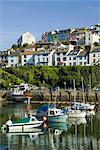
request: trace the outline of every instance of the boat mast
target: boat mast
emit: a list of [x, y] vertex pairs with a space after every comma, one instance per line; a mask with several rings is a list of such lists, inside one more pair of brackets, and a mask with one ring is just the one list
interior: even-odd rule
[[82, 87], [83, 99], [84, 104], [85, 103], [84, 90], [84, 86], [83, 79], [83, 75], [81, 78], [82, 83]]
[[89, 91], [91, 94], [91, 73], [89, 76]]
[[75, 83], [75, 79], [73, 79], [73, 83], [74, 91], [74, 104], [76, 101], [76, 92]]

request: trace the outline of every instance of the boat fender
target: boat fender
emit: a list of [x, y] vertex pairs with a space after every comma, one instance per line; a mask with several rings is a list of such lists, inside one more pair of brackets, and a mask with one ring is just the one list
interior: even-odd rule
[[47, 121], [47, 117], [45, 116], [44, 115], [42, 119], [44, 122]]
[[43, 128], [47, 128], [47, 124], [45, 123], [43, 123]]
[[1, 129], [3, 133], [9, 132], [8, 131], [8, 126], [7, 125], [3, 125]]

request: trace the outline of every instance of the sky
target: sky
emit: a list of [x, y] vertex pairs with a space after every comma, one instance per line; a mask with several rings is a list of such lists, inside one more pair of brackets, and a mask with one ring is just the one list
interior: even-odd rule
[[41, 34], [48, 31], [58, 29], [64, 29], [71, 28], [76, 27], [74, 28], [81, 27], [90, 26], [95, 24], [100, 23], [100, 1], [98, 0], [0, 0], [0, 50], [8, 48], [11, 48], [12, 45], [17, 43], [17, 39], [25, 32], [29, 32], [35, 36], [37, 41], [41, 39]]

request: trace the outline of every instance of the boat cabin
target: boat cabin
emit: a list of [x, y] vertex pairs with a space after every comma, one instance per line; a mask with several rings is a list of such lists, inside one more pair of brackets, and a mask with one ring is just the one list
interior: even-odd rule
[[48, 109], [48, 116], [56, 116], [63, 115], [63, 111], [60, 109], [55, 108], [53, 109]]

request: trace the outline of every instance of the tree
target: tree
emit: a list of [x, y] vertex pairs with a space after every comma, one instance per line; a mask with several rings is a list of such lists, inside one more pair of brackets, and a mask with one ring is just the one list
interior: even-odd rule
[[23, 46], [24, 48], [25, 46], [25, 48], [29, 46], [29, 44], [28, 43], [24, 43]]
[[15, 51], [18, 47], [18, 45], [17, 44], [13, 44], [12, 47]]

